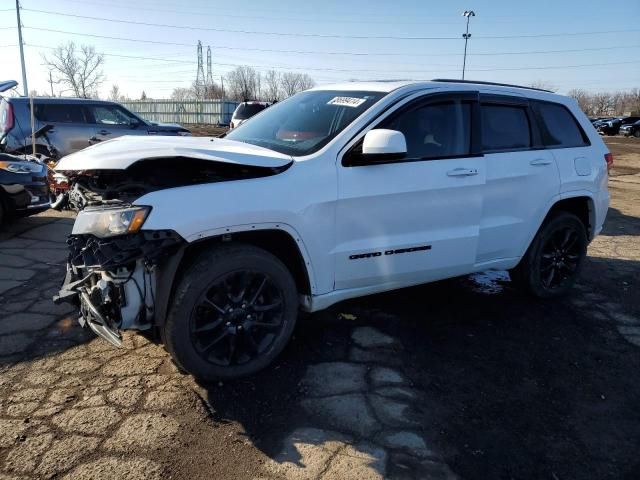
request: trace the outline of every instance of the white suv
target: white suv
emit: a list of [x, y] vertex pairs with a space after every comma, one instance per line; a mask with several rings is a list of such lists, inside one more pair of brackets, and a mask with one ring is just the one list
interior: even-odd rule
[[108, 141], [64, 158], [57, 167], [73, 180], [72, 203], [81, 208], [72, 232], [67, 278], [57, 300], [75, 300], [81, 308], [81, 323], [118, 345], [122, 329], [155, 329], [178, 365], [203, 380], [249, 375], [268, 365], [286, 344], [293, 331], [299, 309], [316, 312], [342, 300], [490, 269], [507, 269], [522, 286], [538, 297], [555, 297], [567, 292], [581, 268], [589, 241], [600, 232], [608, 209], [607, 168], [612, 158], [600, 137], [572, 99], [535, 89], [495, 84], [438, 80], [419, 83], [353, 83], [315, 88], [276, 104], [223, 138], [125, 137]]

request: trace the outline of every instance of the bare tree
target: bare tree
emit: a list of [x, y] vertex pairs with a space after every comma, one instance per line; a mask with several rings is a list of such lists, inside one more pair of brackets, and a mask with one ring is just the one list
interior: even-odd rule
[[74, 42], [69, 42], [54, 49], [50, 56], [43, 56], [46, 66], [57, 76], [57, 81], [68, 87], [66, 91], [71, 91], [76, 97], [85, 98], [96, 97], [98, 89], [105, 79], [102, 69], [104, 62], [104, 57], [95, 51], [94, 46], [81, 45], [78, 50]]
[[591, 101], [592, 105], [593, 113], [597, 115], [609, 115], [614, 114], [614, 107], [611, 94], [606, 92], [601, 92], [593, 95]]
[[203, 95], [204, 99], [221, 99], [223, 95], [222, 89], [217, 83], [213, 82], [213, 83], [205, 85], [204, 91]]
[[542, 80], [538, 80], [531, 82], [529, 85], [530, 87], [544, 90], [548, 90], [552, 92], [553, 92], [557, 91], [557, 87], [552, 83], [548, 81]]
[[173, 90], [170, 96], [171, 99], [179, 101], [183, 101], [192, 99], [196, 98], [193, 89], [189, 88], [178, 87]]
[[579, 89], [574, 89], [567, 92], [568, 96], [576, 100], [580, 108], [585, 114], [590, 115], [594, 113], [592, 108], [591, 97], [585, 90]]
[[257, 99], [260, 93], [260, 73], [248, 66], [240, 66], [226, 74], [226, 88], [227, 96], [233, 99], [241, 101], [252, 100]]
[[114, 83], [111, 88], [109, 94], [108, 98], [113, 101], [118, 102], [125, 100], [125, 96], [122, 94], [118, 85]]
[[300, 92], [314, 87], [316, 83], [315, 82], [308, 74], [303, 74], [299, 84], [300, 88]]
[[276, 102], [280, 100], [281, 96], [280, 81], [280, 77], [279, 73], [274, 70], [270, 70], [265, 73], [264, 80], [265, 85], [264, 94], [265, 100], [271, 102]]
[[281, 90], [284, 97], [288, 97], [307, 89], [315, 85], [315, 83], [311, 77], [307, 74], [303, 74], [292, 72], [286, 72], [280, 75], [280, 80]]

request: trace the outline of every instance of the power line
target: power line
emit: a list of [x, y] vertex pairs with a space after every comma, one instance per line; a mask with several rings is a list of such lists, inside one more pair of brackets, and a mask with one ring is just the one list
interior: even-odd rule
[[[213, 49], [251, 51], [281, 53], [304, 54], [334, 55], [357, 56], [400, 56], [423, 57], [439, 57], [462, 56], [462, 53], [445, 53], [425, 54], [419, 53], [405, 54], [407, 53], [360, 52], [326, 51], [304, 50], [270, 49], [249, 47], [236, 47], [230, 46], [214, 45]], [[504, 52], [474, 52], [472, 56], [491, 56], [514, 55], [569, 53], [636, 48], [640, 45], [621, 45], [619, 46], [572, 49]], [[182, 43], [157, 41], [124, 37], [109, 36], [63, 30], [51, 29], [43, 27], [31, 27], [25, 26], [23, 29], [44, 31], [72, 35], [123, 41], [164, 45], [181, 46], [193, 47], [194, 43]]]
[[[459, 40], [459, 37], [392, 36], [386, 35], [381, 36], [361, 35], [349, 35], [306, 33], [274, 32], [264, 31], [235, 30], [206, 27], [197, 27], [182, 25], [165, 24], [128, 20], [64, 13], [46, 10], [32, 9], [23, 8], [24, 11], [28, 11], [53, 15], [117, 23], [145, 26], [204, 31], [210, 31], [226, 33], [235, 33], [255, 35], [263, 35], [324, 38], [353, 39], [410, 40]], [[635, 29], [629, 30], [617, 30], [586, 32], [569, 32], [545, 34], [521, 35], [497, 36], [481, 36], [476, 38], [492, 39], [533, 38], [573, 36], [620, 33], [639, 32], [640, 30]]]
[[[395, 71], [374, 69], [345, 69], [312, 67], [302, 66], [298, 67], [289, 65], [261, 65], [241, 63], [228, 63], [214, 62], [213, 64], [219, 66], [228, 66], [232, 67], [247, 66], [257, 68], [281, 70], [295, 70], [326, 71], [346, 73], [395, 73], [399, 71], [405, 73], [428, 73], [453, 72], [459, 70], [445, 70], [441, 69], [431, 70], [401, 70], [395, 69]], [[623, 62], [616, 62], [564, 65], [534, 66], [526, 66], [502, 68], [498, 67], [468, 69], [468, 71], [473, 72], [510, 71], [537, 70], [547, 70], [573, 68], [594, 67], [633, 64], [638, 64], [640, 61], [627, 61]], [[127, 55], [126, 58], [138, 59], [161, 60], [156, 58], [146, 57], [140, 57]], [[54, 47], [47, 47], [30, 44], [26, 45], [41, 48], [54, 49]], [[185, 63], [193, 64], [193, 62], [185, 61], [176, 61], [167, 60], [168, 62]], [[124, 55], [101, 53], [106, 56], [111, 56], [122, 57]], [[185, 74], [191, 71], [184, 71]]]
[[[115, 5], [112, 3], [107, 3], [93, 2], [81, 0], [65, 0], [68, 2], [79, 3], [83, 5], [87, 5], [106, 6], [124, 9], [128, 11], [134, 10], [199, 16], [238, 18], [243, 20], [250, 19], [274, 21], [286, 21], [310, 23], [356, 24], [362, 24], [362, 19], [356, 20], [330, 19], [306, 18], [302, 18], [263, 16], [228, 14], [216, 12], [217, 13], [203, 13], [202, 11], [184, 10], [172, 10], [160, 8], [123, 5]], [[403, 25], [457, 25], [457, 22], [419, 22], [393, 21], [394, 25], [402, 24]], [[385, 25], [389, 24], [389, 19], [377, 21], [366, 20], [368, 24], [381, 24]]]
[[[151, 60], [161, 62], [171, 63], [186, 64], [193, 64], [193, 61], [183, 60], [173, 60], [164, 58], [154, 57], [138, 56], [118, 54], [100, 52], [102, 55], [107, 56], [140, 60]], [[25, 43], [25, 46], [47, 49], [53, 50], [57, 47], [46, 46], [29, 43]], [[29, 27], [25, 27], [26, 30]], [[189, 45], [192, 47], [194, 45]]]

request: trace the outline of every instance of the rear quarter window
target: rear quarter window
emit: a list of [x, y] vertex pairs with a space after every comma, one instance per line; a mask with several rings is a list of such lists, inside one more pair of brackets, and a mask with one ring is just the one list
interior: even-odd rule
[[557, 148], [565, 148], [586, 146], [590, 144], [588, 138], [571, 112], [563, 105], [553, 103], [541, 102], [532, 102], [533, 111], [535, 112], [541, 133], [543, 144], [548, 147]]
[[83, 106], [72, 104], [36, 104], [34, 107], [34, 114], [37, 119], [43, 122], [60, 123], [86, 123]]

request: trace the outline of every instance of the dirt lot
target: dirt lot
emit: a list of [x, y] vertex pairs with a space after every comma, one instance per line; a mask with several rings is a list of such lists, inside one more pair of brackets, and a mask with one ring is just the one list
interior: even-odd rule
[[0, 478], [79, 478], [300, 479], [429, 478], [640, 479], [640, 204], [640, 143], [637, 139], [607, 138], [616, 162], [610, 181], [612, 203], [604, 233], [592, 243], [582, 280], [569, 299], [552, 302], [535, 301], [514, 290], [504, 275], [477, 275], [347, 302], [301, 320], [291, 343], [274, 366], [252, 379], [202, 386], [177, 371], [162, 348], [141, 336], [127, 336], [125, 349], [116, 349], [77, 327], [74, 313], [49, 301], [61, 279], [65, 254], [64, 240], [72, 221], [68, 215], [48, 213], [15, 223], [0, 233], [0, 473]]

